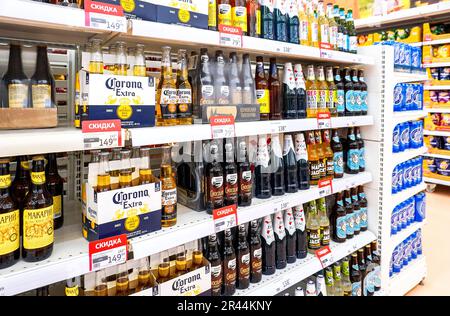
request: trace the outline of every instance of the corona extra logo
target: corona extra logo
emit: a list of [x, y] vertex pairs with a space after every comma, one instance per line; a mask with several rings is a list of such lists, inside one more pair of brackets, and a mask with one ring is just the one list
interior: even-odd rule
[[184, 279], [178, 279], [173, 283], [172, 288], [175, 291], [177, 291], [186, 286], [201, 279], [201, 277], [200, 273], [194, 275]]

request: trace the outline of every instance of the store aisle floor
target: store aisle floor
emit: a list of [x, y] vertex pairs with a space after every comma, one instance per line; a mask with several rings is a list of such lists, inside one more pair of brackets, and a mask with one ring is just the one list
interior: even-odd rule
[[423, 249], [426, 256], [427, 266], [427, 276], [424, 281], [424, 285], [418, 285], [406, 295], [413, 296], [446, 296], [450, 295], [450, 288], [448, 285], [450, 282], [450, 271], [448, 268], [450, 265], [450, 248], [445, 246], [448, 242], [450, 215], [450, 187], [437, 185], [435, 193], [427, 193], [426, 223], [423, 229]]

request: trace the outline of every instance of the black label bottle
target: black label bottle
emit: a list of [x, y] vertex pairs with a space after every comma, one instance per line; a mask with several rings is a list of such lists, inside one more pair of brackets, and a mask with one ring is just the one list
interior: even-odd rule
[[294, 221], [296, 230], [296, 255], [298, 259], [305, 258], [307, 255], [308, 243], [307, 239], [306, 222], [305, 214], [302, 205], [293, 208]]
[[245, 289], [249, 287], [250, 281], [250, 269], [251, 265], [250, 250], [247, 240], [246, 230], [245, 225], [240, 224], [238, 230], [237, 255], [237, 289]]
[[52, 153], [47, 155], [48, 160], [46, 168], [46, 172], [47, 186], [49, 192], [53, 198], [53, 203], [54, 225], [55, 229], [59, 229], [63, 225], [64, 219], [63, 189], [64, 181], [58, 173], [56, 154]]
[[232, 235], [231, 230], [227, 229], [225, 232], [225, 241], [223, 253], [223, 275], [224, 279], [223, 284], [223, 295], [230, 296], [234, 294], [236, 289], [236, 267], [237, 269], [235, 251], [233, 245]]
[[287, 263], [286, 252], [286, 233], [283, 219], [283, 215], [282, 211], [274, 213], [274, 221], [273, 223], [274, 227], [274, 231], [276, 246], [276, 269], [284, 269]]
[[250, 251], [250, 260], [251, 264], [250, 273], [250, 283], [257, 283], [261, 281], [262, 277], [262, 246], [258, 228], [258, 223], [257, 219], [250, 222], [250, 233], [249, 237]]
[[285, 0], [276, 0], [275, 3], [274, 18], [275, 22], [274, 26], [275, 32], [275, 39], [279, 41], [286, 42], [288, 41], [288, 20], [287, 5], [287, 1]]
[[47, 51], [47, 46], [38, 46], [37, 51], [37, 57], [36, 68], [35, 72], [31, 78], [31, 92], [32, 108], [48, 108], [55, 107], [55, 88], [54, 79], [49, 66]]
[[307, 115], [306, 110], [307, 106], [307, 102], [306, 100], [307, 96], [305, 82], [301, 64], [295, 64], [294, 69], [294, 76], [296, 85], [297, 99], [297, 116], [299, 119], [304, 118], [306, 118]]
[[345, 103], [346, 97], [344, 84], [342, 80], [342, 76], [341, 69], [338, 67], [334, 67], [334, 82], [336, 86], [336, 91], [337, 97], [336, 106], [337, 116], [341, 117], [346, 115], [345, 107]]
[[0, 159], [0, 230], [1, 234], [0, 253], [0, 270], [11, 266], [18, 262], [20, 255], [20, 212], [18, 207], [11, 194], [11, 178], [9, 166], [9, 159]]
[[255, 196], [260, 199], [266, 199], [272, 197], [271, 176], [271, 171], [269, 167], [269, 162], [270, 158], [267, 146], [267, 140], [265, 135], [259, 135], [258, 138], [257, 155], [256, 159], [255, 176]]
[[292, 139], [292, 135], [288, 134], [285, 134], [284, 139], [283, 157], [284, 169], [285, 192], [289, 193], [293, 193], [297, 192], [298, 188], [298, 176], [296, 159], [294, 151], [294, 147]]
[[207, 258], [211, 265], [211, 296], [221, 296], [221, 291], [223, 280], [222, 262], [218, 247], [217, 241], [217, 237], [215, 234], [209, 236], [208, 243], [208, 256]]
[[283, 156], [279, 136], [278, 134], [272, 134], [271, 139], [271, 144], [270, 149], [271, 147], [270, 158], [270, 166], [272, 170], [271, 176], [271, 180], [272, 196], [279, 196], [284, 195], [285, 191], [284, 186], [284, 169]]
[[[23, 216], [23, 238], [22, 257], [24, 261], [31, 262], [41, 261], [47, 259], [51, 254], [53, 250], [54, 236], [53, 201], [53, 199], [46, 186], [44, 160], [44, 156], [33, 156], [31, 175], [31, 185], [30, 190], [25, 198]], [[37, 233], [35, 227], [42, 227]]]
[[285, 63], [284, 70], [283, 83], [283, 87], [282, 91], [283, 95], [283, 119], [296, 119], [297, 117], [298, 104], [297, 103], [297, 95], [295, 82], [294, 75], [291, 63]]
[[295, 222], [292, 209], [287, 209], [284, 213], [284, 222], [286, 233], [286, 255], [287, 263], [291, 264], [295, 262], [297, 257], [296, 247], [297, 245], [297, 236], [296, 231]]
[[212, 141], [209, 148], [209, 152], [212, 162], [208, 164], [206, 172], [206, 204], [205, 202], [206, 209], [209, 214], [212, 214], [214, 209], [220, 208], [224, 206], [224, 172], [221, 165], [219, 161], [219, 150], [218, 145], [216, 141]]
[[208, 105], [213, 105], [215, 102], [215, 93], [212, 74], [210, 67], [210, 60], [207, 48], [202, 48], [200, 51], [200, 61], [198, 65], [196, 84], [196, 102], [193, 104], [198, 108], [193, 110], [197, 117], [202, 117], [203, 106]]
[[356, 141], [355, 130], [354, 128], [349, 128], [348, 130], [347, 141], [347, 155], [346, 164], [346, 173], [352, 174], [356, 174], [359, 173], [360, 167], [359, 159], [360, 155], [358, 142]]
[[253, 193], [253, 177], [250, 164], [248, 160], [247, 150], [247, 146], [246, 142], [244, 138], [238, 138], [238, 144], [237, 142], [238, 150], [237, 155], [238, 177], [238, 206], [247, 206], [251, 205]]
[[274, 5], [274, 1], [270, 0], [262, 0], [260, 1], [261, 7], [261, 23], [262, 37], [266, 39], [274, 40], [275, 39], [274, 30], [274, 11], [275, 7]]
[[331, 218], [332, 223], [333, 231], [332, 237], [334, 242], [342, 243], [345, 242], [347, 234], [347, 217], [346, 210], [344, 207], [343, 193], [339, 192], [337, 195], [336, 201]]
[[28, 79], [23, 70], [21, 52], [21, 47], [18, 45], [11, 44], [10, 47], [8, 66], [7, 71], [3, 77], [3, 82], [5, 86], [6, 90], [3, 105], [4, 103], [4, 107], [15, 108], [26, 108], [31, 107], [29, 101], [29, 94]]
[[295, 155], [297, 166], [297, 176], [298, 188], [301, 190], [305, 190], [309, 189], [310, 185], [310, 180], [308, 160], [308, 153], [304, 135], [303, 133], [295, 134]]
[[229, 205], [237, 205], [238, 201], [238, 169], [234, 157], [234, 150], [233, 139], [230, 138], [225, 140], [225, 152], [224, 177], [225, 182], [224, 189], [224, 204], [228, 206]]
[[261, 233], [262, 241], [262, 264], [263, 262], [262, 270], [262, 274], [267, 275], [271, 275], [275, 273], [276, 269], [276, 259], [275, 261], [276, 253], [276, 245], [273, 226], [271, 217], [272, 216], [268, 215], [264, 217], [262, 227]]
[[299, 32], [300, 34], [299, 25], [300, 23], [299, 18], [297, 0], [287, 0], [286, 3], [287, 9], [288, 29], [287, 27], [288, 35], [288, 41], [291, 43], [295, 44], [299, 44], [300, 43]]

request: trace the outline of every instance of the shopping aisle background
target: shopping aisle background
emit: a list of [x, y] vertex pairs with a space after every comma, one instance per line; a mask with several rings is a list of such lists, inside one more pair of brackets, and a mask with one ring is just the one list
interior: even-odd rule
[[407, 294], [410, 296], [446, 296], [450, 295], [450, 288], [448, 285], [450, 282], [450, 271], [448, 268], [450, 265], [450, 248], [444, 245], [448, 245], [448, 238], [450, 218], [450, 187], [438, 185], [434, 193], [427, 193], [426, 223], [423, 229], [423, 246], [428, 268], [427, 275], [423, 286], [419, 285]]

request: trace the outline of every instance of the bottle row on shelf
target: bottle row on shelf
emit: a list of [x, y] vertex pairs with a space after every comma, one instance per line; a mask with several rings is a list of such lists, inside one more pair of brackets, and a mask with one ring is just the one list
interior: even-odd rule
[[392, 213], [391, 220], [391, 235], [394, 235], [406, 228], [415, 222], [423, 222], [425, 218], [426, 203], [425, 198], [425, 193], [421, 192], [401, 203], [394, 208]]
[[422, 183], [423, 174], [422, 169], [422, 165], [423, 157], [417, 157], [404, 162], [403, 162], [394, 167], [392, 175], [392, 194], [396, 194], [409, 188], [414, 187]]
[[[297, 285], [293, 286], [295, 296], [372, 296], [381, 290], [380, 265], [380, 258], [377, 247], [377, 242], [375, 241], [335, 263], [331, 266], [301, 282]], [[287, 296], [291, 295], [292, 290], [288, 290], [282, 295]]]
[[415, 260], [422, 255], [422, 231], [423, 230], [419, 229], [412, 234], [398, 245], [395, 248], [392, 254], [390, 265], [390, 269], [389, 273], [390, 277], [394, 276], [401, 272], [408, 264]]
[[413, 121], [401, 123], [396, 125], [393, 132], [393, 152], [396, 153], [402, 152], [409, 149], [414, 149], [423, 147], [424, 143], [423, 132], [423, 128], [424, 124], [422, 120]]

